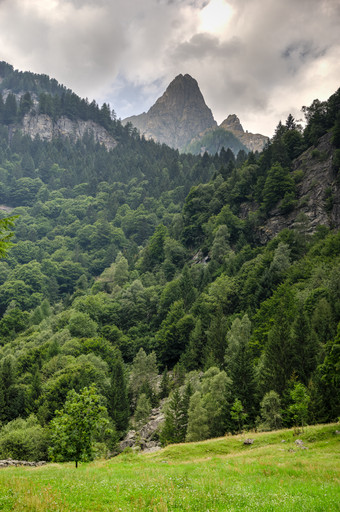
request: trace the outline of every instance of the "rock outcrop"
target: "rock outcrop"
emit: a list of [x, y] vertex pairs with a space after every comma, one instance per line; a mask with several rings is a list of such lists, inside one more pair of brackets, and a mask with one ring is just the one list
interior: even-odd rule
[[296, 201], [294, 206], [288, 214], [283, 214], [280, 209], [280, 205], [271, 211], [268, 219], [260, 230], [260, 239], [263, 244], [272, 238], [285, 228], [295, 228], [304, 233], [313, 234], [318, 226], [323, 225], [332, 228], [340, 228], [340, 184], [333, 166], [334, 147], [331, 142], [332, 134], [328, 133], [321, 137], [317, 146], [310, 148], [299, 156], [293, 163], [293, 170], [301, 174], [301, 178], [296, 188]]
[[164, 421], [164, 414], [162, 411], [162, 406], [152, 409], [152, 411], [149, 420], [139, 431], [133, 430], [129, 431], [124, 439], [119, 443], [118, 451], [121, 452], [128, 447], [135, 449], [137, 448], [145, 452], [151, 452], [159, 450], [161, 447], [159, 440], [159, 433]]
[[220, 128], [221, 128], [234, 134], [242, 143], [250, 151], [262, 151], [270, 138], [260, 134], [254, 134], [244, 131], [239, 119], [235, 114], [231, 114], [221, 123]]
[[34, 467], [38, 467], [47, 464], [47, 462], [45, 461], [25, 461], [9, 459], [4, 459], [6, 460], [0, 460], [0, 468], [11, 467], [23, 466]]
[[207, 106], [198, 85], [197, 81], [187, 74], [184, 75], [180, 74], [172, 81], [164, 93], [150, 109], [147, 113], [125, 119], [123, 123], [131, 122], [147, 139], [151, 138], [161, 143], [164, 143], [174, 148], [181, 150], [195, 137], [209, 129], [217, 126], [211, 111]]
[[70, 138], [74, 140], [81, 139], [86, 133], [93, 134], [94, 140], [105, 146], [109, 150], [116, 148], [117, 143], [113, 137], [109, 134], [105, 128], [90, 120], [86, 121], [80, 120], [79, 119], [74, 121], [64, 116], [54, 121], [47, 114], [41, 114], [29, 113], [24, 116], [21, 127], [19, 127], [23, 133], [28, 135], [33, 139], [38, 135], [43, 140], [51, 141], [52, 138], [61, 136]]

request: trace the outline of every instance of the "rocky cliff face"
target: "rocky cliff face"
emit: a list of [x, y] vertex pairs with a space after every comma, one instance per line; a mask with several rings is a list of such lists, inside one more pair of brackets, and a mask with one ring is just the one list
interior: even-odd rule
[[232, 133], [246, 146], [249, 151], [262, 151], [267, 142], [268, 142], [269, 138], [263, 135], [259, 134], [254, 134], [244, 131], [239, 119], [235, 114], [231, 114], [221, 123], [220, 127]]
[[302, 179], [297, 185], [296, 204], [290, 213], [285, 215], [280, 212], [279, 205], [270, 213], [270, 217], [260, 229], [260, 240], [265, 243], [285, 228], [295, 228], [304, 233], [313, 233], [319, 225], [324, 225], [331, 228], [340, 228], [340, 182], [333, 165], [334, 148], [331, 143], [332, 134], [328, 133], [321, 138], [316, 148], [312, 147], [303, 153], [294, 162], [293, 170], [298, 171], [302, 174]]
[[22, 124], [20, 128], [23, 133], [28, 135], [32, 138], [39, 135], [42, 140], [51, 141], [53, 137], [64, 136], [75, 140], [80, 139], [87, 133], [92, 133], [95, 141], [105, 146], [108, 150], [116, 148], [117, 143], [113, 137], [101, 126], [92, 121], [87, 121], [79, 120], [73, 121], [66, 117], [60, 117], [57, 121], [53, 121], [48, 115], [28, 113], [24, 116]]
[[202, 133], [209, 128], [216, 127], [216, 122], [213, 117], [212, 113], [205, 103], [204, 99], [196, 81], [189, 74], [183, 75], [178, 75], [170, 84], [163, 95], [159, 98], [149, 111], [138, 116], [133, 116], [124, 120], [124, 123], [131, 122], [146, 138], [150, 138], [180, 150], [184, 148], [193, 138]]

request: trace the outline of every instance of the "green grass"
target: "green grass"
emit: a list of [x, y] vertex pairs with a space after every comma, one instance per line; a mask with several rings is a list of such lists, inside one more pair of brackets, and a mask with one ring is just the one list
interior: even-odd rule
[[[81, 464], [77, 470], [70, 464], [52, 464], [37, 468], [9, 468], [0, 470], [0, 511], [134, 511], [252, 511], [265, 511], [324, 512], [340, 510], [339, 461], [339, 436], [335, 435], [338, 425], [308, 427], [296, 437], [291, 429], [269, 433], [246, 434], [255, 440], [253, 445], [243, 446], [244, 436], [232, 436], [203, 442], [170, 446], [159, 452], [148, 454], [125, 453], [108, 461], [99, 461], [89, 464]], [[303, 440], [307, 449], [298, 448], [294, 442], [298, 438]]]

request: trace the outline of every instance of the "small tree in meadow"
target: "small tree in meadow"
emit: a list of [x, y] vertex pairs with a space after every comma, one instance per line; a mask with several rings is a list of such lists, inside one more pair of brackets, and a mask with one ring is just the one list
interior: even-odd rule
[[93, 445], [95, 434], [101, 428], [108, 425], [107, 412], [106, 407], [101, 405], [101, 397], [97, 393], [95, 386], [93, 385], [89, 388], [85, 388], [78, 394], [72, 389], [68, 394], [62, 411], [56, 411], [55, 417], [51, 422], [51, 445], [49, 449], [49, 455], [53, 461], [75, 461], [75, 466], [78, 467], [78, 462], [81, 461], [85, 462], [93, 459]]
[[261, 430], [272, 430], [280, 428], [282, 423], [281, 408], [281, 404], [279, 394], [272, 390], [265, 394], [261, 402], [261, 418], [263, 421], [260, 425]]
[[242, 403], [239, 399], [235, 399], [235, 400], [231, 408], [230, 415], [231, 413], [231, 418], [236, 426], [236, 430], [240, 433], [242, 429], [245, 421], [247, 417], [247, 415], [244, 411], [244, 409]]
[[293, 403], [289, 406], [288, 411], [290, 414], [296, 427], [301, 426], [302, 428], [306, 425], [308, 416], [308, 407], [310, 400], [310, 396], [308, 395], [306, 387], [302, 384], [298, 382], [294, 386], [290, 393], [291, 398]]

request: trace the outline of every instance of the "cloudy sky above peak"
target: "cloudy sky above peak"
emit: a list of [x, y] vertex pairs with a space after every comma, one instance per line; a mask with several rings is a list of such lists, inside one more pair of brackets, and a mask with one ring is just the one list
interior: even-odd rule
[[246, 130], [271, 135], [280, 119], [284, 121], [290, 112], [299, 120], [301, 106], [310, 104], [315, 98], [326, 99], [340, 86], [340, 4], [338, 0], [145, 0], [25, 0], [0, 0], [0, 59], [10, 63], [17, 69], [49, 74], [81, 96], [96, 100], [100, 104], [107, 101], [121, 118], [147, 111], [177, 74], [188, 73], [197, 80], [206, 102], [219, 123], [229, 115], [236, 112]]

